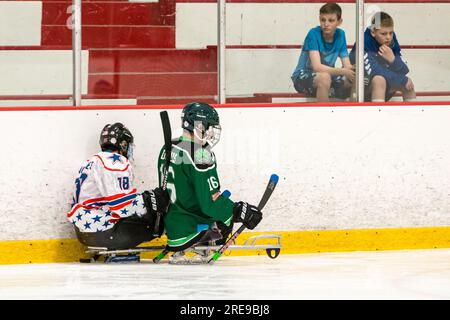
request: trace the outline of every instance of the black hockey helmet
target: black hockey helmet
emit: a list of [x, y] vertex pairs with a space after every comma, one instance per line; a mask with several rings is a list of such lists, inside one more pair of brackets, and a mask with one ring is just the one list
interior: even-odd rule
[[118, 150], [120, 154], [128, 158], [132, 158], [132, 153], [134, 138], [129, 129], [122, 124], [118, 122], [119, 123], [109, 124], [105, 125], [101, 132], [99, 141], [102, 151], [111, 150], [111, 149]]
[[198, 102], [192, 102], [185, 105], [181, 114], [182, 128], [194, 133], [197, 138], [202, 141], [207, 141], [211, 146], [216, 145], [220, 138], [221, 127], [218, 113], [212, 106], [206, 103]]

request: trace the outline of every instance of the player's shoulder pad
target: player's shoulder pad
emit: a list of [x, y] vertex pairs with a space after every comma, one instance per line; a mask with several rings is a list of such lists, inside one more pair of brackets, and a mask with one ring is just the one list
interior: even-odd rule
[[117, 153], [107, 152], [101, 152], [97, 154], [94, 157], [98, 159], [100, 165], [105, 169], [109, 171], [124, 171], [128, 170], [129, 166], [129, 162], [127, 158]]

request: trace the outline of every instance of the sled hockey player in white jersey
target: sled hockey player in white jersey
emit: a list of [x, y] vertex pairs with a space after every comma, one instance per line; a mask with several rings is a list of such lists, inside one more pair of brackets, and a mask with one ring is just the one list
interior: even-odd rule
[[134, 138], [130, 131], [122, 123], [106, 124], [101, 133], [99, 142], [102, 151], [96, 154], [83, 164], [75, 181], [72, 208], [67, 215], [70, 222], [74, 225], [75, 231], [80, 242], [87, 246], [96, 247], [104, 247], [110, 249], [124, 249], [133, 248], [141, 243], [161, 236], [164, 230], [163, 223], [155, 227], [156, 216], [158, 212], [163, 214], [167, 211], [170, 201], [168, 193], [160, 188], [140, 193], [133, 186], [134, 175], [131, 162], [134, 145]]

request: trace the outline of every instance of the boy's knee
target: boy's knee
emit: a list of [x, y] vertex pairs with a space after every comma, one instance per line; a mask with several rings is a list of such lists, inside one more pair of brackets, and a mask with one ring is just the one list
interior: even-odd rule
[[330, 88], [331, 86], [332, 79], [330, 74], [323, 72], [319, 72], [321, 73], [317, 73], [316, 76], [315, 83], [317, 87], [321, 86], [322, 87], [326, 87]]
[[379, 88], [383, 88], [385, 89], [387, 85], [386, 81], [384, 77], [380, 76], [376, 75], [378, 76], [374, 76], [371, 81], [372, 88], [376, 88], [375, 87]]

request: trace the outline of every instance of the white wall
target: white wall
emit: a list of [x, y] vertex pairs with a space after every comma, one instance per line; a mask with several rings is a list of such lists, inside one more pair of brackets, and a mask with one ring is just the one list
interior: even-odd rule
[[[219, 109], [223, 128], [222, 139], [216, 150], [222, 186], [232, 191], [232, 199], [257, 203], [267, 183], [268, 178], [273, 171], [280, 176], [279, 186], [264, 210], [265, 218], [258, 229], [262, 231], [277, 230], [302, 230], [450, 225], [450, 196], [450, 138], [450, 106], [402, 107], [348, 107], [334, 108], [324, 107]], [[163, 142], [158, 110], [81, 110], [77, 111], [44, 111], [0, 112], [0, 125], [3, 131], [0, 183], [0, 240], [65, 238], [74, 236], [71, 225], [65, 220], [65, 213], [68, 209], [73, 181], [81, 163], [99, 149], [97, 143], [99, 131], [108, 122], [121, 121], [129, 126], [136, 138], [137, 187], [141, 190], [156, 186], [156, 156]], [[174, 136], [178, 131], [180, 110], [169, 110]]]
[[[226, 32], [227, 45], [291, 45], [302, 44], [309, 29], [318, 25], [319, 9], [324, 3], [228, 3], [226, 12], [227, 34]], [[381, 4], [366, 4], [365, 9], [369, 19], [372, 14], [380, 9], [388, 12], [395, 20], [395, 29], [401, 44], [416, 45], [439, 44], [446, 45], [450, 44], [450, 21], [446, 17], [450, 17], [450, 4], [440, 3], [429, 4], [425, 3], [385, 3]], [[197, 48], [217, 44], [217, 5], [213, 3], [177, 3], [176, 10], [176, 48]], [[343, 10], [343, 22], [341, 26], [346, 32], [348, 44], [353, 44], [355, 40], [355, 9], [354, 4], [340, 4]]]
[[42, 1], [0, 1], [0, 46], [37, 46], [41, 44], [41, 32], [42, 10]]
[[[52, 106], [56, 107], [67, 106], [73, 106], [73, 101], [72, 97], [67, 99], [56, 99], [48, 100], [44, 99], [34, 100], [0, 100], [0, 107], [13, 107], [18, 106], [22, 107], [39, 106]], [[83, 106], [94, 106], [105, 105], [109, 106], [113, 105], [117, 106], [122, 105], [137, 105], [137, 99], [133, 99], [82, 99], [81, 104]]]
[[[0, 95], [48, 95], [69, 94], [73, 94], [73, 53], [69, 50], [10, 50], [0, 51], [0, 83]], [[87, 94], [88, 68], [88, 64], [89, 54], [87, 50], [82, 50], [82, 93]]]
[[[253, 95], [253, 93], [276, 92], [296, 92], [290, 78], [297, 64], [298, 58], [300, 54], [300, 49], [228, 49], [226, 52], [226, 75], [227, 95], [233, 96], [240, 95]], [[403, 49], [402, 53], [410, 69], [409, 75], [413, 80], [416, 91], [450, 91], [450, 49]], [[340, 65], [339, 61], [336, 65]]]

